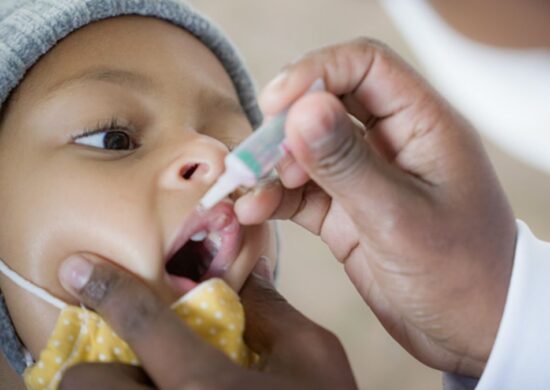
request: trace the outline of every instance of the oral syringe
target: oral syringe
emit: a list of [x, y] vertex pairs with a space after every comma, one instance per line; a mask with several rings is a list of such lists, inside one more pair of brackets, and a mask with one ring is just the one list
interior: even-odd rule
[[[286, 153], [283, 143], [285, 138], [285, 125], [288, 113], [288, 108], [279, 114], [260, 126], [257, 130], [240, 144], [236, 149], [225, 157], [225, 171], [200, 201], [202, 209], [209, 209], [240, 187], [252, 188], [258, 183], [260, 179], [268, 175], [274, 168], [277, 163]], [[318, 79], [311, 86], [306, 93], [322, 91], [326, 88], [322, 79]]]

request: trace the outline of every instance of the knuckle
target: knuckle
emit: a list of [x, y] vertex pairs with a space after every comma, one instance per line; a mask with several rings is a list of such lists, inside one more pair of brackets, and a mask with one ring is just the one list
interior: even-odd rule
[[97, 267], [90, 281], [84, 288], [82, 292], [84, 303], [92, 307], [108, 320], [118, 334], [128, 341], [143, 333], [145, 329], [158, 319], [165, 307], [148, 287], [139, 281], [129, 276], [104, 267]]
[[328, 361], [334, 362], [341, 359], [346, 356], [344, 348], [337, 336], [331, 332], [323, 328], [316, 336], [311, 336], [310, 342], [317, 342], [317, 344], [312, 344], [312, 359], [321, 366], [325, 366]]
[[84, 303], [94, 308], [101, 309], [116, 291], [121, 283], [121, 276], [117, 273], [100, 266], [95, 266], [92, 276], [88, 282], [82, 289], [80, 293]]
[[254, 274], [251, 274], [244, 287], [241, 292], [241, 296], [245, 305], [252, 305], [262, 307], [267, 307], [270, 305], [283, 304], [287, 304], [287, 302], [275, 289], [270, 281], [262, 277], [260, 277]]
[[396, 64], [396, 63], [407, 66], [397, 53], [387, 44], [379, 40], [365, 37], [361, 37], [355, 43], [354, 48], [365, 57], [368, 58], [376, 59], [380, 67], [381, 66], [387, 67], [391, 64]]
[[[433, 228], [437, 226], [437, 221], [441, 219], [434, 209], [434, 201], [426, 192], [416, 189], [419, 191], [409, 191], [396, 195], [381, 206], [381, 211], [385, 216], [378, 229], [379, 235], [377, 239], [389, 248], [394, 247], [396, 242], [399, 242], [399, 247], [404, 251], [411, 253], [417, 250], [419, 241], [427, 245], [438, 232]], [[422, 229], [417, 228], [422, 225]]]
[[364, 168], [368, 161], [368, 151], [367, 146], [357, 132], [344, 132], [336, 131], [339, 133], [333, 138], [332, 142], [328, 142], [317, 149], [316, 170], [321, 176], [330, 177], [333, 181], [345, 180], [352, 176]]
[[305, 346], [301, 350], [304, 359], [308, 359], [314, 364], [320, 367], [327, 367], [327, 362], [334, 362], [347, 359], [344, 348], [337, 336], [331, 332], [317, 325], [308, 330], [300, 331], [298, 337], [296, 345], [301, 345]]
[[116, 306], [119, 311], [118, 320], [114, 326], [124, 339], [130, 342], [144, 334], [151, 326], [155, 322], [161, 317], [162, 313], [166, 308], [162, 305], [150, 294], [143, 294], [137, 299], [133, 299], [130, 305], [122, 303]]
[[356, 48], [360, 51], [366, 51], [371, 52], [373, 51], [378, 54], [383, 55], [388, 55], [394, 52], [390, 46], [384, 42], [374, 38], [363, 36], [358, 37], [351, 41], [351, 46]]
[[359, 37], [356, 42], [358, 45], [363, 46], [367, 46], [375, 49], [376, 50], [383, 52], [388, 52], [392, 51], [392, 50], [389, 45], [382, 41], [374, 38], [368, 37]]
[[299, 345], [306, 345], [308, 346], [317, 353], [320, 353], [324, 356], [331, 353], [335, 349], [341, 348], [341, 344], [338, 338], [333, 333], [318, 325], [312, 324], [312, 325], [297, 332], [297, 336], [296, 336], [300, 343]]

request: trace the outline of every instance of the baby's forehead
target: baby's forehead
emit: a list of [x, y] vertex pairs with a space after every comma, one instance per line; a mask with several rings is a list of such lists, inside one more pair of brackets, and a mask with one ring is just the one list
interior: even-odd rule
[[136, 91], [160, 94], [168, 92], [176, 87], [184, 89], [187, 94], [201, 100], [213, 100], [212, 104], [227, 110], [243, 112], [237, 93], [229, 75], [215, 55], [201, 42], [186, 31], [167, 22], [151, 18], [124, 16], [94, 23], [70, 35], [43, 57], [27, 74], [15, 94], [29, 95], [29, 99], [48, 98], [54, 93], [80, 85], [92, 88], [96, 85], [109, 84]]

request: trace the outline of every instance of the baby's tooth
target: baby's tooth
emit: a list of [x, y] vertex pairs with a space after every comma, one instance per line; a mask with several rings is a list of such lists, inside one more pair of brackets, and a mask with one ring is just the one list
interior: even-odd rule
[[208, 233], [205, 231], [200, 231], [202, 232], [195, 233], [190, 239], [195, 242], [202, 241], [207, 237]]
[[212, 232], [208, 235], [209, 240], [215, 245], [215, 247], [219, 249], [221, 247], [222, 241], [220, 233]]

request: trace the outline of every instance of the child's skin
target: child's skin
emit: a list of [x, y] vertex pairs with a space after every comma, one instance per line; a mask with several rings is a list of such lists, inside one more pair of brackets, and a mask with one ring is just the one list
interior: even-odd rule
[[[177, 234], [201, 197], [223, 170], [223, 159], [230, 148], [252, 132], [229, 77], [215, 56], [200, 42], [182, 29], [156, 19], [131, 16], [111, 19], [92, 24], [72, 34], [42, 58], [21, 83], [3, 113], [0, 132], [0, 219], [3, 225], [0, 234], [0, 257], [18, 273], [66, 302], [77, 303], [59, 284], [57, 274], [61, 261], [75, 254], [83, 254], [92, 260], [108, 260], [139, 275], [169, 304], [183, 292], [171, 284], [165, 269], [165, 260]], [[44, 346], [59, 314], [58, 310], [29, 294], [2, 276], [0, 280], [14, 323], [23, 342], [35, 358]], [[242, 240], [237, 246], [235, 260], [229, 258], [227, 271], [223, 276], [234, 289], [239, 290], [259, 257], [263, 255], [275, 260], [274, 234], [271, 227], [266, 223], [241, 230]], [[117, 117], [117, 131], [130, 133], [130, 138], [120, 134], [118, 146], [138, 144], [134, 150], [107, 150], [79, 144], [99, 139], [87, 137], [73, 140], [87, 130], [108, 124]], [[189, 180], [183, 179], [179, 171], [189, 164], [200, 164]]]

